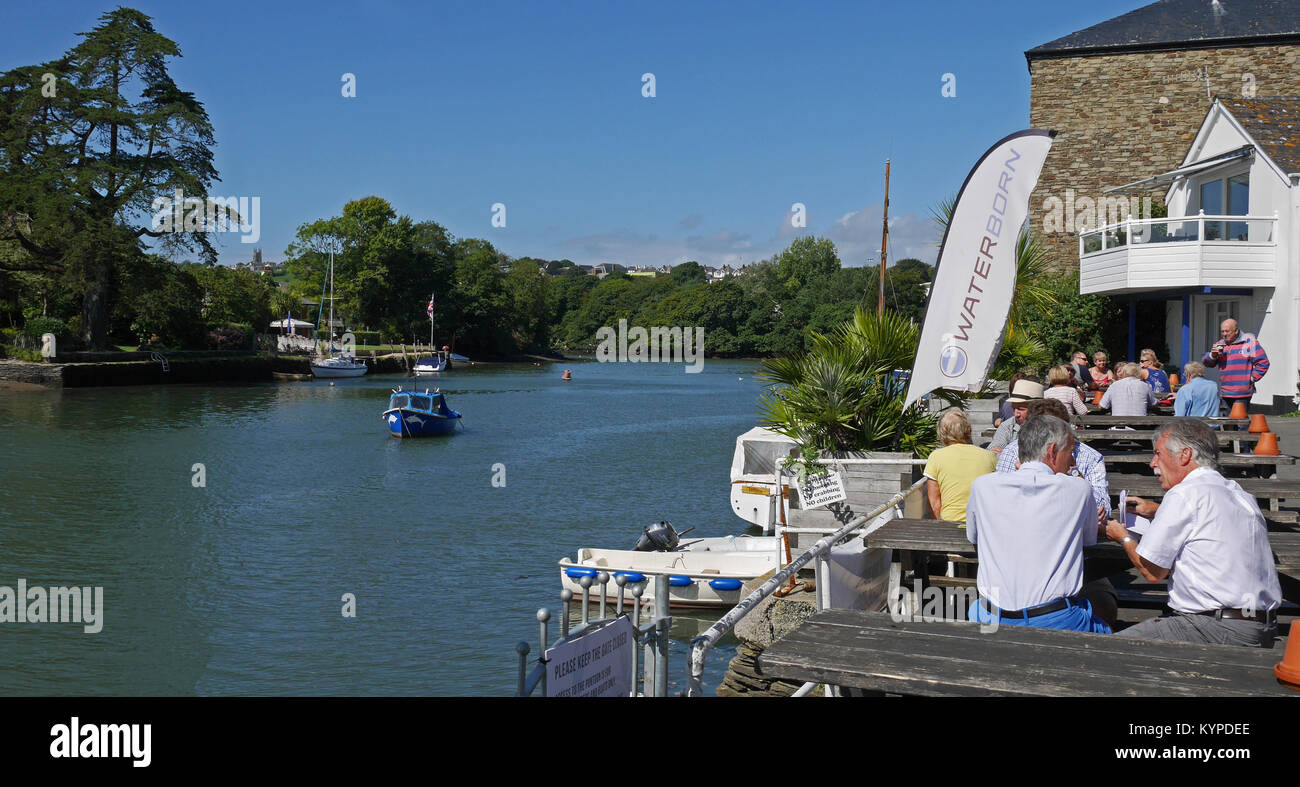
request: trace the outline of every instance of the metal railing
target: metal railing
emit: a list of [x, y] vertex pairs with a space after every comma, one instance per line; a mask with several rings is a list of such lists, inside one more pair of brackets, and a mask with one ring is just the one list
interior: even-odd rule
[[[667, 696], [668, 676], [669, 634], [672, 618], [668, 614], [668, 574], [656, 575], [642, 572], [645, 579], [630, 583], [627, 576], [621, 574], [614, 577], [617, 588], [614, 617], [606, 617], [609, 576], [608, 572], [600, 572], [596, 577], [584, 576], [578, 580], [581, 587], [581, 621], [577, 629], [570, 629], [570, 603], [575, 595], [567, 587], [561, 591], [561, 635], [551, 648], [594, 631], [627, 614], [623, 611], [629, 586], [631, 594], [631, 620], [636, 641], [631, 650], [631, 696], [638, 696], [636, 675], [644, 654], [643, 694], [656, 697]], [[531, 672], [527, 667], [527, 658], [531, 648], [527, 641], [520, 641], [515, 648], [518, 658], [518, 674], [516, 696], [530, 696], [540, 684], [542, 697], [547, 693], [547, 652], [549, 637], [550, 610], [542, 607], [537, 613], [540, 630], [539, 642], [541, 654]], [[647, 624], [641, 624], [643, 602], [641, 598], [651, 577], [660, 577], [655, 583], [654, 616]], [[600, 584], [599, 618], [589, 618], [592, 599], [591, 588], [595, 581]]]
[[1081, 229], [1079, 235], [1079, 256], [1083, 257], [1130, 245], [1213, 241], [1240, 242], [1274, 245], [1278, 216], [1224, 215], [1209, 215], [1202, 213], [1177, 217], [1147, 219], [1134, 219], [1131, 215], [1126, 220], [1091, 230]]
[[[703, 695], [702, 679], [708, 651], [747, 614], [766, 598], [785, 585], [809, 562], [816, 560], [817, 582], [816, 602], [818, 610], [827, 608], [829, 601], [829, 590], [827, 556], [832, 548], [865, 529], [870, 530], [899, 515], [898, 506], [911, 495], [920, 493], [926, 483], [924, 477], [868, 513], [857, 517], [819, 540], [810, 548], [802, 553], [738, 604], [706, 631], [691, 642], [687, 696], [695, 697]], [[812, 690], [816, 684], [803, 685], [796, 695], [802, 696]], [[899, 465], [912, 460], [885, 460]], [[821, 529], [801, 528], [799, 532]]]
[[160, 362], [163, 372], [170, 372], [170, 365], [168, 359], [162, 354], [153, 350], [150, 355], [152, 361]]

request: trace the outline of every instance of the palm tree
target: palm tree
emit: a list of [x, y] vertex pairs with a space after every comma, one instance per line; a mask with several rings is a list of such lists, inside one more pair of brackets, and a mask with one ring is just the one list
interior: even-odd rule
[[[806, 462], [819, 452], [873, 451], [904, 451], [926, 456], [937, 444], [935, 429], [938, 417], [929, 413], [919, 403], [903, 409], [906, 388], [906, 371], [912, 367], [920, 330], [914, 322], [890, 310], [881, 315], [859, 306], [852, 318], [825, 335], [813, 332], [808, 352], [766, 360], [760, 378], [773, 385], [760, 397], [760, 424], [795, 440], [801, 446]], [[946, 401], [962, 401], [959, 395], [941, 392]]]

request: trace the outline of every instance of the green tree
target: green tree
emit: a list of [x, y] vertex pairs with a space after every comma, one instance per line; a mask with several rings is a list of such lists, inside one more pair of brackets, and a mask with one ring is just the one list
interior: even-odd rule
[[[250, 325], [255, 332], [266, 332], [271, 318], [271, 301], [273, 292], [276, 288], [268, 277], [249, 270], [217, 266], [190, 265], [185, 267], [204, 290], [203, 318], [210, 328], [233, 323]], [[283, 319], [283, 314], [276, 318]]]
[[[175, 43], [155, 31], [148, 16], [132, 9], [121, 8], [105, 13], [82, 41], [57, 60], [0, 73], [0, 240], [14, 243], [22, 254], [0, 257], [8, 270], [41, 271], [64, 275], [82, 299], [82, 335], [93, 347], [105, 347], [118, 266], [124, 258], [138, 255], [140, 238], [163, 236], [150, 219], [158, 210], [154, 198], [169, 197], [176, 188], [207, 206], [207, 187], [218, 175], [212, 163], [213, 130], [205, 110], [193, 94], [181, 90], [168, 74], [167, 61], [181, 55]], [[179, 233], [173, 240], [213, 261], [216, 255], [204, 231]], [[43, 93], [45, 72], [56, 75], [54, 96]]]
[[148, 255], [123, 262], [121, 293], [113, 311], [114, 335], [132, 338], [136, 344], [185, 349], [203, 347], [206, 329], [202, 313], [204, 297], [203, 289], [190, 270], [155, 255]]
[[708, 274], [704, 267], [695, 261], [689, 261], [672, 267], [669, 277], [671, 282], [676, 286], [681, 286], [706, 282]]
[[481, 239], [463, 239], [455, 243], [452, 251], [455, 262], [455, 281], [448, 297], [448, 314], [453, 320], [453, 335], [462, 342], [460, 346], [467, 352], [497, 353], [510, 347], [509, 311], [511, 307], [510, 295], [506, 289], [500, 267], [504, 258], [489, 242]]
[[776, 258], [776, 273], [779, 280], [789, 290], [794, 290], [831, 275], [842, 267], [834, 243], [828, 239], [811, 236], [805, 236], [797, 239]]
[[539, 351], [549, 347], [550, 283], [547, 277], [542, 275], [537, 263], [531, 260], [523, 261], [516, 260], [512, 264], [504, 282], [511, 308], [512, 328], [516, 349]]
[[426, 307], [431, 293], [439, 302], [434, 317], [435, 334], [451, 337], [457, 322], [445, 306], [456, 274], [452, 239], [445, 229], [433, 221], [414, 222], [409, 216], [398, 216], [389, 202], [375, 195], [345, 203], [341, 215], [300, 225], [295, 238], [286, 251], [286, 267], [295, 278], [294, 293], [316, 299], [327, 287], [329, 245], [335, 242], [334, 269], [335, 311], [346, 322], [356, 322], [377, 330], [393, 341], [420, 337], [429, 329]]

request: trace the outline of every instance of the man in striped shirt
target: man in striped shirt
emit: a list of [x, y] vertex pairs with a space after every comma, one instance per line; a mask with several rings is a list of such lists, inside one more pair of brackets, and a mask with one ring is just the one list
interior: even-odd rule
[[1269, 362], [1264, 349], [1253, 335], [1239, 331], [1237, 320], [1230, 318], [1221, 323], [1221, 340], [1203, 357], [1203, 363], [1207, 368], [1220, 367], [1220, 395], [1225, 407], [1230, 408], [1236, 401], [1241, 401], [1248, 406], [1255, 391], [1255, 385], [1269, 370]]

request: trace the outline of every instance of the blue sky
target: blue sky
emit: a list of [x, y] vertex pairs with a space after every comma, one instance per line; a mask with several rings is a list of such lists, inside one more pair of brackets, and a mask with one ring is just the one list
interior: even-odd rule
[[[300, 224], [339, 213], [345, 202], [375, 193], [417, 220], [434, 219], [459, 237], [484, 237], [509, 255], [627, 264], [744, 263], [768, 257], [805, 232], [835, 239], [844, 265], [862, 265], [879, 254], [884, 161], [892, 158], [890, 260], [914, 255], [932, 263], [938, 247], [930, 210], [957, 189], [982, 151], [1006, 134], [1028, 126], [1029, 82], [1024, 50], [1142, 6], [1141, 0], [1098, 0], [1085, 4], [992, 0], [985, 2], [628, 3], [596, 2], [135, 3], [183, 52], [169, 67], [176, 82], [203, 100], [215, 127], [220, 178], [211, 194], [260, 198], [263, 258], [278, 261]], [[53, 58], [70, 49], [111, 5], [79, 2], [8, 4], [0, 14], [0, 71]], [[223, 265], [251, 259], [253, 246], [225, 234], [218, 245]], [[796, 201], [807, 206], [807, 229], [792, 228], [788, 214]], [[956, 98], [940, 95], [945, 72], [956, 75]], [[356, 75], [356, 98], [340, 94], [345, 72]], [[505, 204], [505, 228], [491, 226], [493, 203]], [[643, 98], [641, 76], [655, 74], [655, 98]]]

